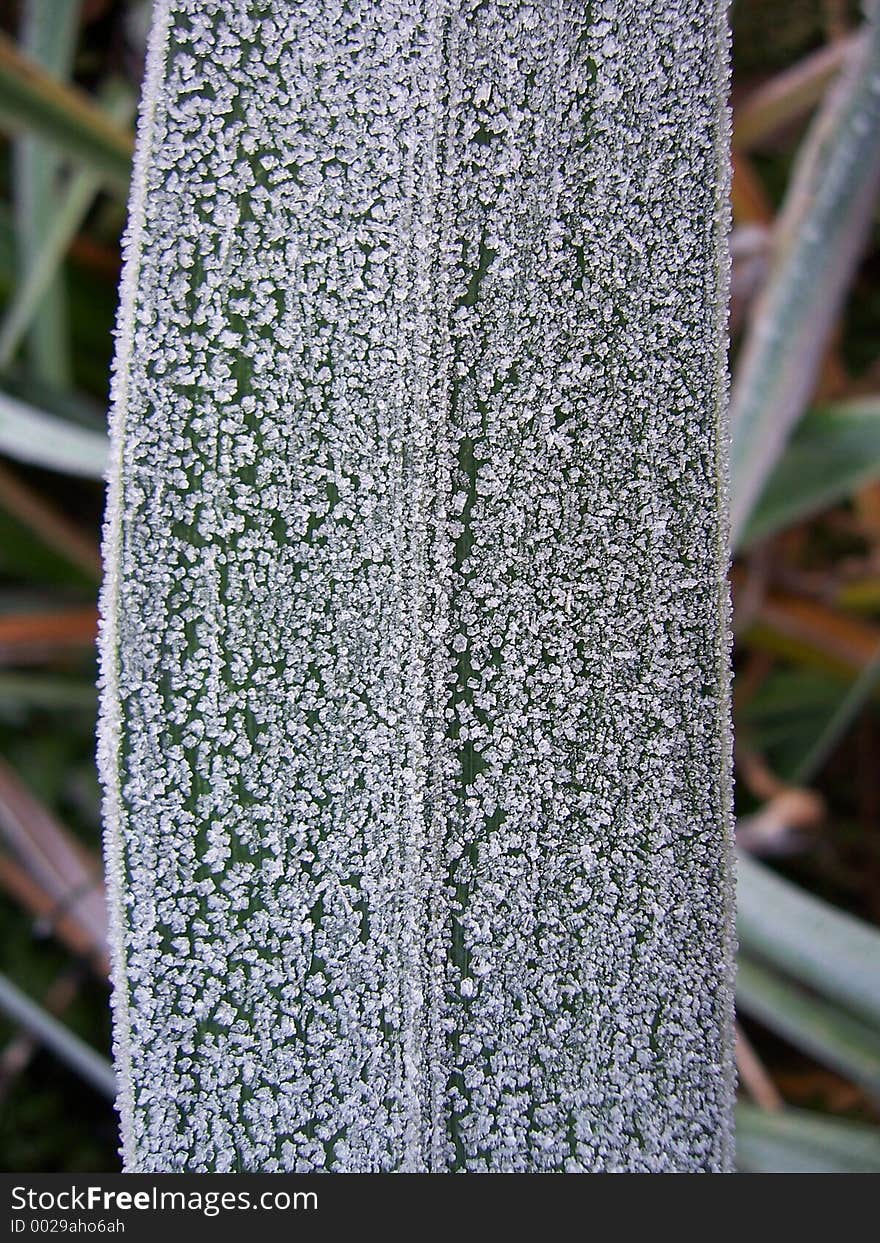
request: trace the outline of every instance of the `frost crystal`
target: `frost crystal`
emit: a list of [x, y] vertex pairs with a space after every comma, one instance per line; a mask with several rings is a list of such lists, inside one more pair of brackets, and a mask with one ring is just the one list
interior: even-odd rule
[[729, 776], [722, 458], [727, 52], [723, 0], [346, 0], [160, 0], [149, 59], [119, 329], [104, 601], [102, 739], [115, 963], [116, 1045], [126, 1166], [131, 1170], [551, 1171], [728, 1169], [731, 1148]]

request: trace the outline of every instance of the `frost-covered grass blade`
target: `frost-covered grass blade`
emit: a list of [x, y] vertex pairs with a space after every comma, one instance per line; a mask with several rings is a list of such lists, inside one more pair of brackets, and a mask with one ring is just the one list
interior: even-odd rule
[[159, 0], [144, 95], [119, 326], [104, 590], [102, 755], [114, 950], [116, 1046], [126, 1167], [139, 1170], [723, 1171], [731, 1166], [732, 1030], [726, 537], [723, 507], [727, 186], [726, 5], [685, 0], [590, 5], [383, 0], [340, 7], [281, 0], [259, 5]]
[[802, 147], [775, 235], [774, 256], [765, 286], [752, 310], [746, 337], [738, 359], [731, 401], [732, 451], [731, 527], [735, 545], [794, 427], [811, 398], [827, 342], [873, 220], [880, 177], [880, 20], [875, 3], [870, 3], [864, 36], [851, 44], [846, 64]]

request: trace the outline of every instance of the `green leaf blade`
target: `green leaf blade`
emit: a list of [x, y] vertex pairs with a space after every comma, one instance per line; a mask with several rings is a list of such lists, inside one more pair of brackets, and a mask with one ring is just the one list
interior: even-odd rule
[[131, 135], [110, 120], [85, 92], [63, 84], [23, 54], [8, 37], [0, 33], [0, 121], [14, 132], [28, 131], [37, 134], [60, 154], [74, 161], [81, 161], [95, 170], [109, 189], [125, 194], [129, 186], [133, 141]]
[[732, 492], [731, 531], [736, 546], [768, 478], [810, 400], [827, 340], [870, 229], [880, 183], [880, 95], [875, 87], [880, 71], [880, 17], [872, 4], [863, 37], [851, 46], [848, 62], [813, 126], [799, 159], [776, 230], [774, 259], [762, 293], [755, 304], [737, 363], [730, 413], [732, 436], [731, 472]]
[[81, 427], [56, 416], [33, 408], [7, 394], [0, 393], [0, 452], [19, 461], [68, 474], [97, 479], [102, 478], [106, 468], [108, 449], [106, 435]]
[[880, 1129], [856, 1122], [828, 1118], [802, 1110], [789, 1109], [766, 1112], [741, 1102], [737, 1108], [737, 1135], [738, 1167], [742, 1172], [818, 1174], [880, 1173]]
[[841, 501], [880, 476], [880, 399], [861, 398], [809, 411], [800, 423], [771, 475], [742, 533], [740, 548], [744, 549]]
[[838, 1006], [829, 1004], [811, 996], [777, 973], [741, 954], [737, 965], [737, 1000], [741, 1009], [790, 1042], [880, 1098], [880, 1030], [854, 1019]]
[[880, 956], [880, 931], [824, 902], [772, 872], [768, 868], [740, 852], [738, 859], [738, 904], [737, 929], [741, 946], [746, 952], [766, 960], [812, 988], [822, 996], [835, 1001], [873, 1025], [880, 1024], [880, 972], [876, 969]]

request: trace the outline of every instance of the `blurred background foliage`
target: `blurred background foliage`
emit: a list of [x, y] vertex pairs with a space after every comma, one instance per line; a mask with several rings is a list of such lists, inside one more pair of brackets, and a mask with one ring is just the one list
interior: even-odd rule
[[[847, 0], [735, 0], [733, 6], [732, 465], [738, 834], [740, 855], [739, 1166], [746, 1171], [880, 1171], [880, 507], [880, 25]], [[94, 768], [96, 611], [108, 379], [134, 116], [149, 21], [149, 0], [0, 0], [0, 938], [0, 1167], [13, 1171], [87, 1171], [119, 1168], [111, 1082], [98, 788]]]

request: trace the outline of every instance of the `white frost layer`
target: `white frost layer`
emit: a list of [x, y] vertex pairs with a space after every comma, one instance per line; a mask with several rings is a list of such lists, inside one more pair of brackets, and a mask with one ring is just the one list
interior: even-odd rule
[[141, 1170], [717, 1170], [730, 1168], [731, 1053], [729, 795], [724, 525], [720, 513], [726, 44], [723, 3], [548, 0], [167, 1], [159, 5], [142, 120], [119, 334], [104, 601], [102, 758], [115, 952], [116, 1033], [126, 1167]]

